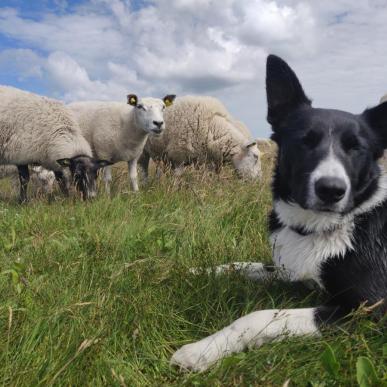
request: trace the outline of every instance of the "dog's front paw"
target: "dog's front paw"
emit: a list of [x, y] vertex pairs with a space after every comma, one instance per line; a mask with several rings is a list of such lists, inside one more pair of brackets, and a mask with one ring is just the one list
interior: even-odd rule
[[185, 345], [177, 351], [173, 355], [170, 362], [171, 365], [177, 366], [181, 369], [201, 372], [207, 369], [218, 360], [218, 356], [214, 353], [213, 349], [209, 343], [204, 340], [191, 344]]

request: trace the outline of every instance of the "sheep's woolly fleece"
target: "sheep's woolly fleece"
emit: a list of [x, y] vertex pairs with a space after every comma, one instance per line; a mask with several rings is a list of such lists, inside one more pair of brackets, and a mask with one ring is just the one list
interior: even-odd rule
[[[138, 158], [141, 154], [148, 136], [136, 123], [135, 116], [135, 108], [125, 103], [113, 102], [86, 101], [84, 102], [69, 103], [68, 107], [73, 113], [79, 124], [83, 135], [89, 143], [95, 156], [99, 159], [108, 160], [114, 163], [120, 161], [128, 161]], [[145, 97], [142, 101], [146, 101]]]
[[37, 163], [50, 170], [60, 170], [61, 166], [55, 160], [66, 158], [72, 158], [80, 155], [91, 156], [91, 148], [81, 134], [78, 126], [71, 114], [61, 102], [46, 98], [11, 87], [0, 86], [0, 164], [8, 164], [23, 165]]
[[166, 128], [165, 132], [159, 137], [150, 137], [145, 148], [153, 159], [159, 159], [163, 158], [178, 164], [194, 161], [201, 162], [211, 161], [217, 163], [223, 161], [231, 161], [232, 155], [237, 154], [240, 150], [252, 138], [249, 131], [240, 121], [235, 121], [220, 101], [212, 97], [200, 96], [187, 96], [177, 98], [176, 102], [164, 113]]

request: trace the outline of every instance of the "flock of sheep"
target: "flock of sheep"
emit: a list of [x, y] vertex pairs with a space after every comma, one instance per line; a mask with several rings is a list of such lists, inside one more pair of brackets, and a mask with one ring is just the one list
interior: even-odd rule
[[223, 163], [231, 163], [239, 176], [256, 180], [261, 174], [260, 154], [256, 142], [247, 128], [229, 114], [222, 103], [211, 97], [189, 96], [177, 98], [173, 95], [168, 95], [162, 99], [150, 98], [140, 98], [130, 93], [127, 103], [90, 101], [86, 102], [76, 102], [66, 105], [60, 102], [11, 87], [0, 86], [0, 163], [2, 167], [0, 178], [9, 175], [18, 176], [20, 184], [20, 202], [27, 202], [27, 186], [31, 176], [41, 182], [45, 190], [49, 191], [56, 179], [64, 195], [69, 195], [69, 177], [84, 199], [96, 196], [96, 182], [98, 170], [102, 168], [106, 190], [109, 194], [112, 176], [110, 165], [120, 161], [127, 161], [132, 190], [138, 191], [137, 163], [147, 179], [150, 158], [165, 162], [175, 169], [190, 164], [211, 164], [218, 169]]

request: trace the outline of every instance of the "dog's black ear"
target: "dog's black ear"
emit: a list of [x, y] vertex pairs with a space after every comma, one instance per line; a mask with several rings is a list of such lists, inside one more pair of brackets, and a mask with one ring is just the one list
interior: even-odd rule
[[274, 55], [269, 55], [267, 59], [266, 76], [266, 85], [268, 108], [267, 120], [274, 128], [281, 123], [292, 110], [294, 110], [302, 105], [310, 106], [311, 102], [305, 94], [303, 89], [295, 73], [284, 60]]
[[387, 148], [387, 101], [372, 108], [367, 109], [363, 112], [362, 116], [368, 124], [376, 133], [381, 140], [383, 148]]

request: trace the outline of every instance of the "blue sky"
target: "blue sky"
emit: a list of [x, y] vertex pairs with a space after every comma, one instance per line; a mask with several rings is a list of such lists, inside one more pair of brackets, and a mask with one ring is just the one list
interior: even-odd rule
[[[73, 11], [77, 6], [88, 3], [88, 0], [2, 0], [1, 5], [3, 7], [7, 7], [16, 8], [20, 10], [26, 17], [36, 18], [37, 20], [41, 16], [42, 12], [48, 12], [63, 13]], [[137, 0], [129, 2], [132, 10], [137, 10], [144, 6], [148, 2], [143, 0]]]
[[264, 82], [265, 60], [268, 53], [278, 54], [288, 61], [297, 72], [307, 92], [317, 106], [330, 107], [359, 112], [367, 106], [374, 105], [387, 90], [387, 54], [385, 39], [387, 35], [387, 0], [357, 1], [342, 0], [322, 2], [287, 0], [151, 0], [147, 1], [115, 0], [44, 0], [40, 1], [2, 0], [0, 4], [0, 82], [68, 101], [93, 99], [106, 100], [123, 100], [129, 92], [145, 95], [161, 96], [171, 93], [212, 95], [221, 99], [234, 116], [247, 124], [255, 136], [267, 136], [271, 133], [265, 120], [266, 110]]

